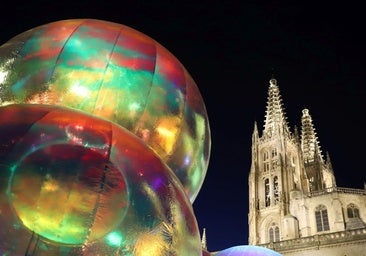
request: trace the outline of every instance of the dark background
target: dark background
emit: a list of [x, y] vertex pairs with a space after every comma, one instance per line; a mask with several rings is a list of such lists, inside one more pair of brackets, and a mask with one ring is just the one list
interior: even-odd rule
[[34, 27], [62, 19], [85, 18], [101, 19], [127, 25], [155, 39], [178, 58], [195, 80], [205, 102], [211, 129], [211, 156], [205, 181], [193, 205], [200, 230], [206, 229], [208, 251], [222, 250], [231, 246], [248, 244], [248, 177], [251, 159], [251, 138], [254, 122], [257, 121], [261, 133], [264, 121], [269, 79], [273, 76], [277, 79], [291, 130], [295, 124], [300, 127], [301, 110], [306, 107], [310, 110], [323, 152], [329, 152], [339, 187], [363, 188], [365, 179], [365, 92], [366, 71], [365, 30], [365, 16], [362, 5], [351, 1], [329, 2], [294, 1], [290, 2], [274, 1], [147, 1], [143, 2], [115, 1], [76, 0], [72, 1], [12, 1], [2, 6], [0, 20], [0, 44], [4, 43], [14, 36]]

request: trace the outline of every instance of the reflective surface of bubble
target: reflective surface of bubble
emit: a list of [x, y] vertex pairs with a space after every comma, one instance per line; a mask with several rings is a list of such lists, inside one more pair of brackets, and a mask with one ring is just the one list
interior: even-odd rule
[[66, 107], [37, 104], [16, 104], [0, 107], [0, 120], [7, 120], [0, 125], [0, 164], [2, 172], [0, 183], [0, 254], [5, 255], [100, 255], [166, 256], [175, 255], [189, 256], [201, 254], [201, 246], [197, 223], [191, 204], [179, 180], [165, 163], [139, 137], [114, 123]]
[[205, 106], [197, 85], [182, 64], [166, 49], [154, 40], [144, 34], [124, 25], [100, 20], [86, 19], [74, 19], [54, 22], [30, 29], [12, 38], [0, 47], [0, 105], [15, 104], [19, 103], [57, 105], [71, 108], [106, 119], [123, 127], [137, 135], [159, 155], [175, 173], [181, 182], [191, 202], [195, 199], [204, 181], [209, 159], [211, 142], [209, 125]]

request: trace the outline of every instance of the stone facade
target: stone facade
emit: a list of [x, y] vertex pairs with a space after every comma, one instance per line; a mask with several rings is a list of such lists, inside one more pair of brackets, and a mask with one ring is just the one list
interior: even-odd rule
[[292, 133], [287, 122], [278, 85], [276, 79], [271, 79], [269, 88], [264, 128], [261, 134], [255, 123], [252, 139], [252, 162], [249, 177], [249, 244], [263, 246], [279, 252], [284, 255], [298, 256], [307, 255], [318, 256], [357, 256], [366, 255], [366, 188], [345, 188], [337, 187], [329, 155], [324, 158], [308, 109], [302, 110], [301, 127], [300, 133], [295, 126]]

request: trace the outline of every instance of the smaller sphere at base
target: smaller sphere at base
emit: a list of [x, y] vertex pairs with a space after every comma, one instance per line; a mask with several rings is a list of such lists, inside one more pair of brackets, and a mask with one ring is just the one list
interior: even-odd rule
[[216, 254], [213, 254], [213, 256], [282, 256], [281, 254], [275, 251], [263, 247], [251, 245], [242, 245], [238, 246], [235, 246], [225, 249], [221, 251]]

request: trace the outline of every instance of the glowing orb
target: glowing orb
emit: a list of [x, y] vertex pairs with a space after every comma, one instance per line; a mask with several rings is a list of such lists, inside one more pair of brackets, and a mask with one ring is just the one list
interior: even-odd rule
[[234, 246], [223, 250], [214, 255], [216, 256], [280, 256], [282, 255], [277, 252], [263, 247], [251, 245], [242, 245], [238, 246]]
[[31, 29], [14, 37], [0, 47], [0, 105], [25, 103], [30, 104], [45, 104], [69, 107], [113, 122], [129, 130], [148, 144], [175, 173], [181, 182], [191, 202], [196, 198], [205, 177], [210, 153], [210, 130], [205, 105], [195, 82], [181, 63], [167, 50], [153, 39], [127, 26], [106, 21], [89, 19], [73, 19], [54, 22]]
[[170, 255], [201, 255], [201, 244], [197, 224], [191, 204], [179, 180], [165, 163], [139, 138], [128, 130], [108, 121], [69, 108], [39, 104], [17, 104], [0, 107], [0, 153], [0, 164], [2, 172], [0, 183], [0, 252], [5, 255], [48, 255], [132, 255], [136, 256], [149, 255], [153, 256]]

